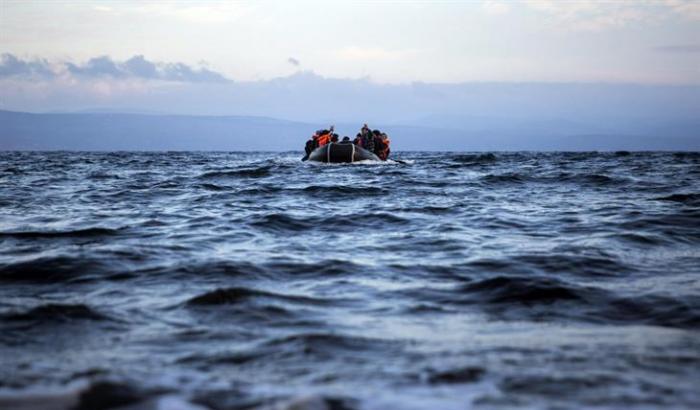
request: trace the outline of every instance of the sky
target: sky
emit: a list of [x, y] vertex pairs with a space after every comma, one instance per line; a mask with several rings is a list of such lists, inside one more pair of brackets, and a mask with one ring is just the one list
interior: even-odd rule
[[326, 78], [369, 79], [377, 84], [488, 82], [598, 82], [688, 85], [700, 85], [700, 1], [669, 0], [647, 1], [534, 0], [522, 1], [274, 1], [243, 2], [193, 1], [0, 1], [0, 81], [36, 81], [79, 81], [99, 72], [112, 83], [121, 81], [122, 88], [135, 86], [124, 81], [131, 78], [170, 82], [265, 81], [308, 70]]
[[[633, 147], [643, 137], [637, 149], [667, 147], [697, 149], [700, 135], [700, 0], [617, 0], [329, 1], [260, 1], [0, 0], [0, 110], [36, 113], [117, 113], [263, 117], [304, 123], [313, 128], [345, 123], [349, 129], [366, 122], [383, 127], [400, 126], [405, 140], [411, 132], [422, 137], [421, 127], [472, 135], [505, 137], [546, 146], [546, 138], [591, 135], [612, 135]], [[0, 139], [16, 138], [16, 129], [0, 122]], [[58, 125], [40, 129], [52, 133]]]

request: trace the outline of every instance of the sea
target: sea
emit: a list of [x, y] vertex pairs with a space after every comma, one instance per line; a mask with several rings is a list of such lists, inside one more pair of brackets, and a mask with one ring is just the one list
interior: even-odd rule
[[332, 164], [301, 162], [301, 152], [0, 152], [0, 409], [125, 409], [230, 410], [234, 409], [329, 410], [583, 409], [700, 409], [700, 152], [398, 152], [391, 161]]

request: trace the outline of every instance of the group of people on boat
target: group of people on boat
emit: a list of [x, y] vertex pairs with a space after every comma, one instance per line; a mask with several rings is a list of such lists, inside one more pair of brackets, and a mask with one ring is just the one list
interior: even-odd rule
[[353, 144], [375, 154], [379, 158], [384, 161], [389, 157], [390, 151], [390, 140], [386, 133], [384, 133], [377, 129], [371, 130], [365, 123], [360, 131], [352, 141], [346, 136], [339, 140], [339, 135], [334, 132], [334, 125], [328, 129], [318, 130], [314, 133], [306, 143], [305, 149], [307, 157], [315, 149], [330, 143], [347, 144]]

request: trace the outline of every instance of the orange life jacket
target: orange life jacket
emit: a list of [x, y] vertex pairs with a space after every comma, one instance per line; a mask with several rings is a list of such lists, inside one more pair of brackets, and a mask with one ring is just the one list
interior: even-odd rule
[[318, 144], [319, 148], [320, 147], [329, 143], [331, 138], [331, 134], [329, 133], [327, 134], [326, 134], [319, 136], [317, 140]]
[[385, 145], [383, 149], [377, 152], [378, 157], [382, 160], [386, 160], [389, 154], [390, 150], [390, 140], [388, 137], [385, 140], [381, 140], [382, 144]]

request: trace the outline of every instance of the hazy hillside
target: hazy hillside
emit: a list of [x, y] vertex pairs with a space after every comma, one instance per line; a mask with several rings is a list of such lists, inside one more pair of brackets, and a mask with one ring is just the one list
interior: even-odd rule
[[314, 127], [305, 124], [259, 117], [184, 116], [98, 113], [90, 114], [34, 114], [0, 111], [0, 149], [37, 150], [273, 150], [298, 148], [300, 141]]
[[[118, 114], [112, 113], [36, 114], [0, 111], [0, 149], [5, 150], [278, 150], [302, 150], [304, 142], [313, 131], [329, 124], [296, 122], [262, 117], [236, 116], [201, 116]], [[430, 119], [409, 124], [370, 124], [390, 133], [394, 150], [438, 150], [442, 151], [521, 150], [700, 150], [700, 123], [691, 121], [681, 122], [650, 122], [646, 124], [621, 124], [616, 131], [589, 124], [559, 120], [453, 116], [449, 118]], [[340, 134], [352, 136], [362, 124], [356, 123], [340, 123], [335, 125]], [[443, 128], [426, 125], [436, 123], [444, 124]]]

